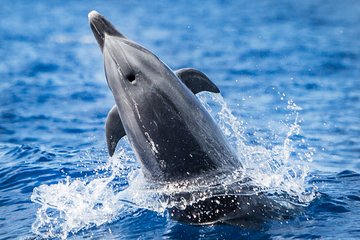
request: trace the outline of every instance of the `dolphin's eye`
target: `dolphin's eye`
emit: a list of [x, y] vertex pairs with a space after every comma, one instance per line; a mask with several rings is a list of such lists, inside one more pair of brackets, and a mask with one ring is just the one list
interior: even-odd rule
[[136, 77], [134, 73], [129, 73], [131, 74], [128, 74], [126, 78], [127, 78], [128, 81], [132, 83], [133, 82], [135, 81]]

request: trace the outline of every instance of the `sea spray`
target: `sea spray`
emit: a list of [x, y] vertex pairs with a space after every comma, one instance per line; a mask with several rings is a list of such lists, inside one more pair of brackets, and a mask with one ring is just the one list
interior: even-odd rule
[[125, 150], [122, 149], [105, 163], [94, 170], [94, 175], [86, 177], [82, 179], [78, 178], [73, 179], [69, 176], [63, 181], [56, 184], [48, 185], [42, 185], [34, 189], [31, 200], [42, 206], [37, 210], [36, 219], [32, 226], [34, 233], [43, 237], [50, 237], [67, 238], [68, 235], [93, 226], [99, 226], [114, 221], [120, 215], [135, 211], [130, 204], [123, 204], [120, 198], [119, 192], [127, 185], [127, 181], [135, 171], [133, 167], [133, 154], [125, 154]]
[[[274, 133], [277, 138], [268, 139], [264, 138], [257, 139], [257, 144], [252, 144], [247, 135], [247, 125], [232, 114], [231, 110], [221, 95], [217, 94], [201, 93], [199, 97], [200, 100], [217, 122], [224, 134], [236, 153], [243, 167], [230, 175], [220, 175], [210, 179], [206, 177], [191, 180], [166, 184], [158, 184], [150, 183], [145, 179], [126, 140], [120, 142], [120, 150], [112, 157], [95, 169], [93, 175], [82, 178], [73, 179], [68, 176], [64, 181], [51, 185], [42, 185], [34, 189], [31, 198], [33, 202], [41, 204], [32, 227], [34, 233], [43, 237], [52, 237], [65, 238], [70, 234], [86, 229], [112, 222], [125, 215], [129, 216], [138, 209], [149, 209], [163, 215], [170, 206], [184, 209], [190, 205], [207, 198], [229, 194], [244, 196], [255, 195], [260, 192], [287, 209], [292, 209], [296, 206], [305, 206], [311, 202], [315, 195], [313, 191], [307, 189], [306, 179], [308, 172], [307, 162], [312, 160], [312, 149], [306, 146], [304, 138], [296, 139], [301, 131], [299, 121], [299, 108], [290, 99], [284, 107], [287, 111], [280, 125], [286, 133], [283, 137], [280, 133]], [[296, 145], [302, 144], [301, 152]]]
[[[263, 138], [257, 139], [257, 145], [249, 144], [246, 134], [246, 126], [234, 115], [223, 97], [219, 94], [210, 94], [206, 93], [199, 96], [201, 101], [218, 123], [230, 143], [236, 151], [239, 158], [244, 167], [243, 171], [244, 175], [243, 177], [251, 179], [253, 185], [269, 193], [273, 192], [280, 193], [292, 196], [298, 204], [310, 202], [314, 197], [314, 192], [307, 190], [306, 178], [308, 175], [308, 162], [312, 161], [314, 149], [306, 145], [305, 138], [297, 139], [301, 131], [299, 116], [300, 107], [298, 106], [290, 99], [281, 106], [276, 106], [275, 109], [280, 109], [286, 112], [284, 119], [280, 121], [279, 129], [274, 129], [272, 134], [277, 137], [270, 140]], [[285, 98], [285, 94], [278, 93], [282, 102]], [[284, 137], [280, 135], [275, 131], [281, 131], [286, 133]], [[267, 141], [272, 141], [271, 145]]]

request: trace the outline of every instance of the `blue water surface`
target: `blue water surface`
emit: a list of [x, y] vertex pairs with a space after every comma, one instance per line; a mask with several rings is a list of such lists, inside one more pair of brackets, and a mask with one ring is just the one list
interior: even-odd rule
[[[273, 124], [287, 121], [287, 112], [282, 109], [283, 102], [292, 101], [302, 108], [299, 112], [301, 133], [294, 137], [306, 139], [306, 148], [313, 149], [305, 184], [315, 189], [316, 197], [294, 217], [286, 221], [268, 221], [256, 227], [220, 226], [192, 226], [171, 221], [166, 215], [140, 208], [129, 214], [121, 214], [99, 226], [87, 226], [66, 236], [73, 239], [91, 238], [98, 239], [285, 239], [360, 239], [360, 5], [355, 1], [316, 0], [294, 1], [91, 1], [0, 1], [0, 239], [17, 239], [40, 238], [34, 229], [39, 203], [30, 200], [34, 189], [42, 185], [52, 186], [67, 179], [86, 179], [97, 174], [93, 171], [107, 160], [104, 132], [104, 122], [108, 111], [114, 103], [104, 76], [102, 55], [90, 30], [87, 17], [88, 12], [95, 9], [112, 21], [124, 34], [152, 51], [172, 68], [194, 67], [206, 73], [219, 87], [225, 100], [237, 118], [246, 124], [248, 144], [272, 145]], [[301, 152], [304, 147], [300, 144], [294, 152]], [[286, 134], [279, 129], [278, 135]]]

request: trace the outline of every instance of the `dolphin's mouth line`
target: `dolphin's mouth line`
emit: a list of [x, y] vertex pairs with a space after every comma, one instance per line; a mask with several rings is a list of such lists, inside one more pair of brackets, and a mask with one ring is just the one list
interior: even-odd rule
[[104, 41], [105, 39], [104, 34], [101, 34], [101, 33], [97, 28], [95, 24], [91, 23], [94, 28], [98, 34], [100, 38]]

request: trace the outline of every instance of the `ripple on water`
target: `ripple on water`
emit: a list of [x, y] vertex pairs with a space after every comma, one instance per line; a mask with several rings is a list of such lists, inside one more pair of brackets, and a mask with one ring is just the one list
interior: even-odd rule
[[27, 66], [26, 70], [22, 73], [29, 77], [34, 77], [38, 75], [38, 74], [55, 72], [59, 69], [59, 65], [54, 63], [44, 63], [36, 61], [29, 66]]

